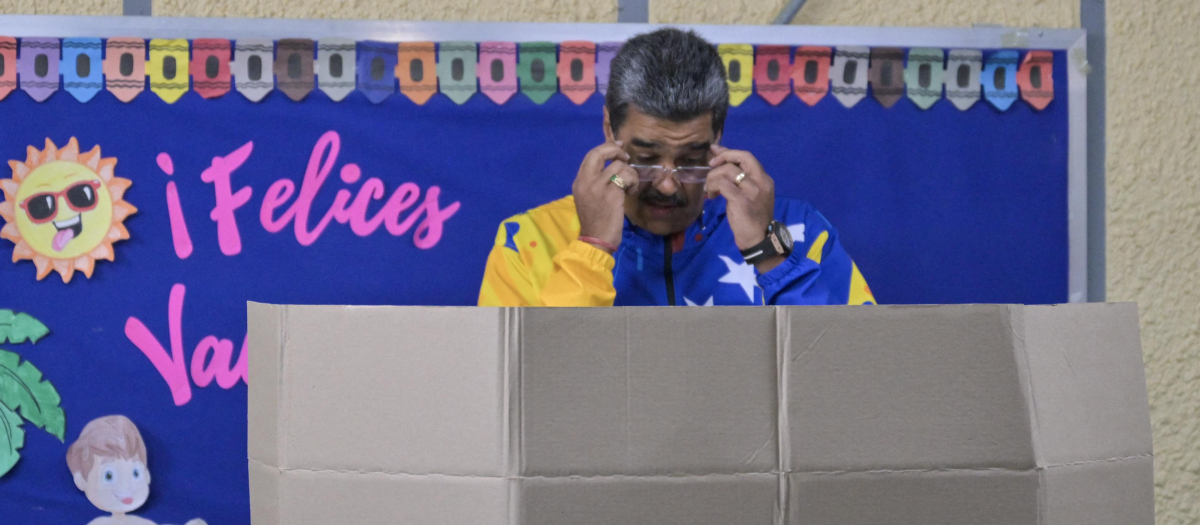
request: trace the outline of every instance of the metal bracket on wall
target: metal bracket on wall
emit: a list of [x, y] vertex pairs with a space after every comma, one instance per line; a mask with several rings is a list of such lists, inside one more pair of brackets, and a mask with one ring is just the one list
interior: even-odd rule
[[790, 24], [807, 0], [790, 0], [783, 8], [772, 23], [776, 25], [785, 25]]
[[618, 17], [617, 21], [623, 23], [648, 23], [649, 19], [648, 12], [648, 8], [649, 0], [618, 0]]
[[153, 0], [123, 0], [123, 16], [152, 16], [152, 6]]

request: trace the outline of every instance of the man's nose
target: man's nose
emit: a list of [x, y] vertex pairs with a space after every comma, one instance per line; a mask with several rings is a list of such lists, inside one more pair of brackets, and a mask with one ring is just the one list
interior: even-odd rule
[[664, 195], [672, 195], [679, 189], [676, 181], [676, 177], [673, 172], [667, 171], [655, 182], [655, 189]]

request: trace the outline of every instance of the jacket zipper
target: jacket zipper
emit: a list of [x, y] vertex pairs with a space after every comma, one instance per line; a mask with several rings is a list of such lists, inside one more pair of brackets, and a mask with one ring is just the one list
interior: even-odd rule
[[670, 236], [663, 237], [664, 247], [664, 272], [668, 306], [676, 306], [676, 298], [674, 285], [672, 264], [673, 248]]

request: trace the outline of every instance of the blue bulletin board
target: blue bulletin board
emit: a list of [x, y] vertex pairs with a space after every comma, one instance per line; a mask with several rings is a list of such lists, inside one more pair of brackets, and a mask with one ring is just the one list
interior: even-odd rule
[[[10, 233], [0, 244], [0, 330], [9, 329], [9, 342], [0, 341], [0, 371], [14, 354], [42, 375], [21, 372], [26, 383], [52, 385], [63, 415], [56, 424], [52, 406], [23, 420], [17, 460], [0, 479], [0, 522], [82, 524], [103, 514], [76, 488], [64, 458], [86, 423], [104, 415], [124, 414], [140, 428], [153, 478], [148, 502], [134, 513], [160, 523], [182, 523], [197, 516], [213, 524], [249, 524], [246, 450], [245, 303], [474, 305], [487, 254], [502, 219], [567, 194], [583, 153], [603, 141], [599, 92], [575, 102], [559, 91], [540, 104], [520, 90], [501, 104], [478, 92], [460, 104], [440, 91], [421, 104], [396, 88], [377, 104], [361, 88], [336, 101], [318, 86], [297, 102], [278, 85], [256, 103], [234, 86], [213, 99], [185, 86], [172, 104], [151, 86], [126, 103], [104, 88], [81, 103], [66, 72], [56, 91], [43, 99], [19, 86], [0, 101], [0, 160], [12, 161], [0, 181], [54, 161], [76, 163], [130, 182], [109, 184], [112, 219], [71, 233], [51, 232], [42, 245], [61, 246], [100, 227], [113, 236], [66, 273], [51, 263], [42, 280], [33, 257], [8, 262], [20, 239]], [[753, 152], [777, 182], [777, 194], [808, 200], [834, 224], [880, 303], [1056, 303], [1083, 298], [1083, 81], [1071, 50], [1082, 47], [1082, 31], [1046, 31], [1028, 36], [1014, 56], [1048, 50], [1052, 100], [1040, 110], [1021, 97], [1003, 111], [985, 97], [964, 110], [942, 98], [923, 110], [907, 95], [887, 107], [871, 94], [849, 108], [831, 94], [811, 105], [792, 94], [773, 104], [756, 92], [730, 111], [723, 145]], [[347, 38], [361, 42], [613, 42], [651, 28], [639, 25], [563, 25], [0, 17], [0, 36], [194, 39], [220, 39]], [[1001, 53], [1002, 30], [697, 27], [712, 42], [788, 46], [789, 58], [800, 45], [975, 49], [986, 59]], [[329, 367], [338, 367], [338, 348], [329, 348]]]

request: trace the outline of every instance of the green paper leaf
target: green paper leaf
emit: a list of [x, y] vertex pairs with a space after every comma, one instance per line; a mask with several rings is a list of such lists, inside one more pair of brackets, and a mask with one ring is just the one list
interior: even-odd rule
[[0, 402], [11, 409], [19, 411], [20, 415], [38, 428], [42, 428], [61, 441], [65, 441], [65, 415], [63, 409], [59, 406], [61, 399], [57, 391], [49, 381], [42, 381], [42, 373], [28, 361], [21, 363], [19, 355], [0, 349]]
[[20, 450], [24, 445], [24, 431], [21, 427], [22, 419], [13, 411], [4, 404], [0, 402], [0, 477], [4, 476], [16, 463], [20, 457]]
[[33, 344], [49, 333], [49, 329], [35, 318], [24, 313], [17, 313], [7, 309], [0, 309], [0, 343], [7, 341], [14, 344], [24, 343], [28, 338]]

